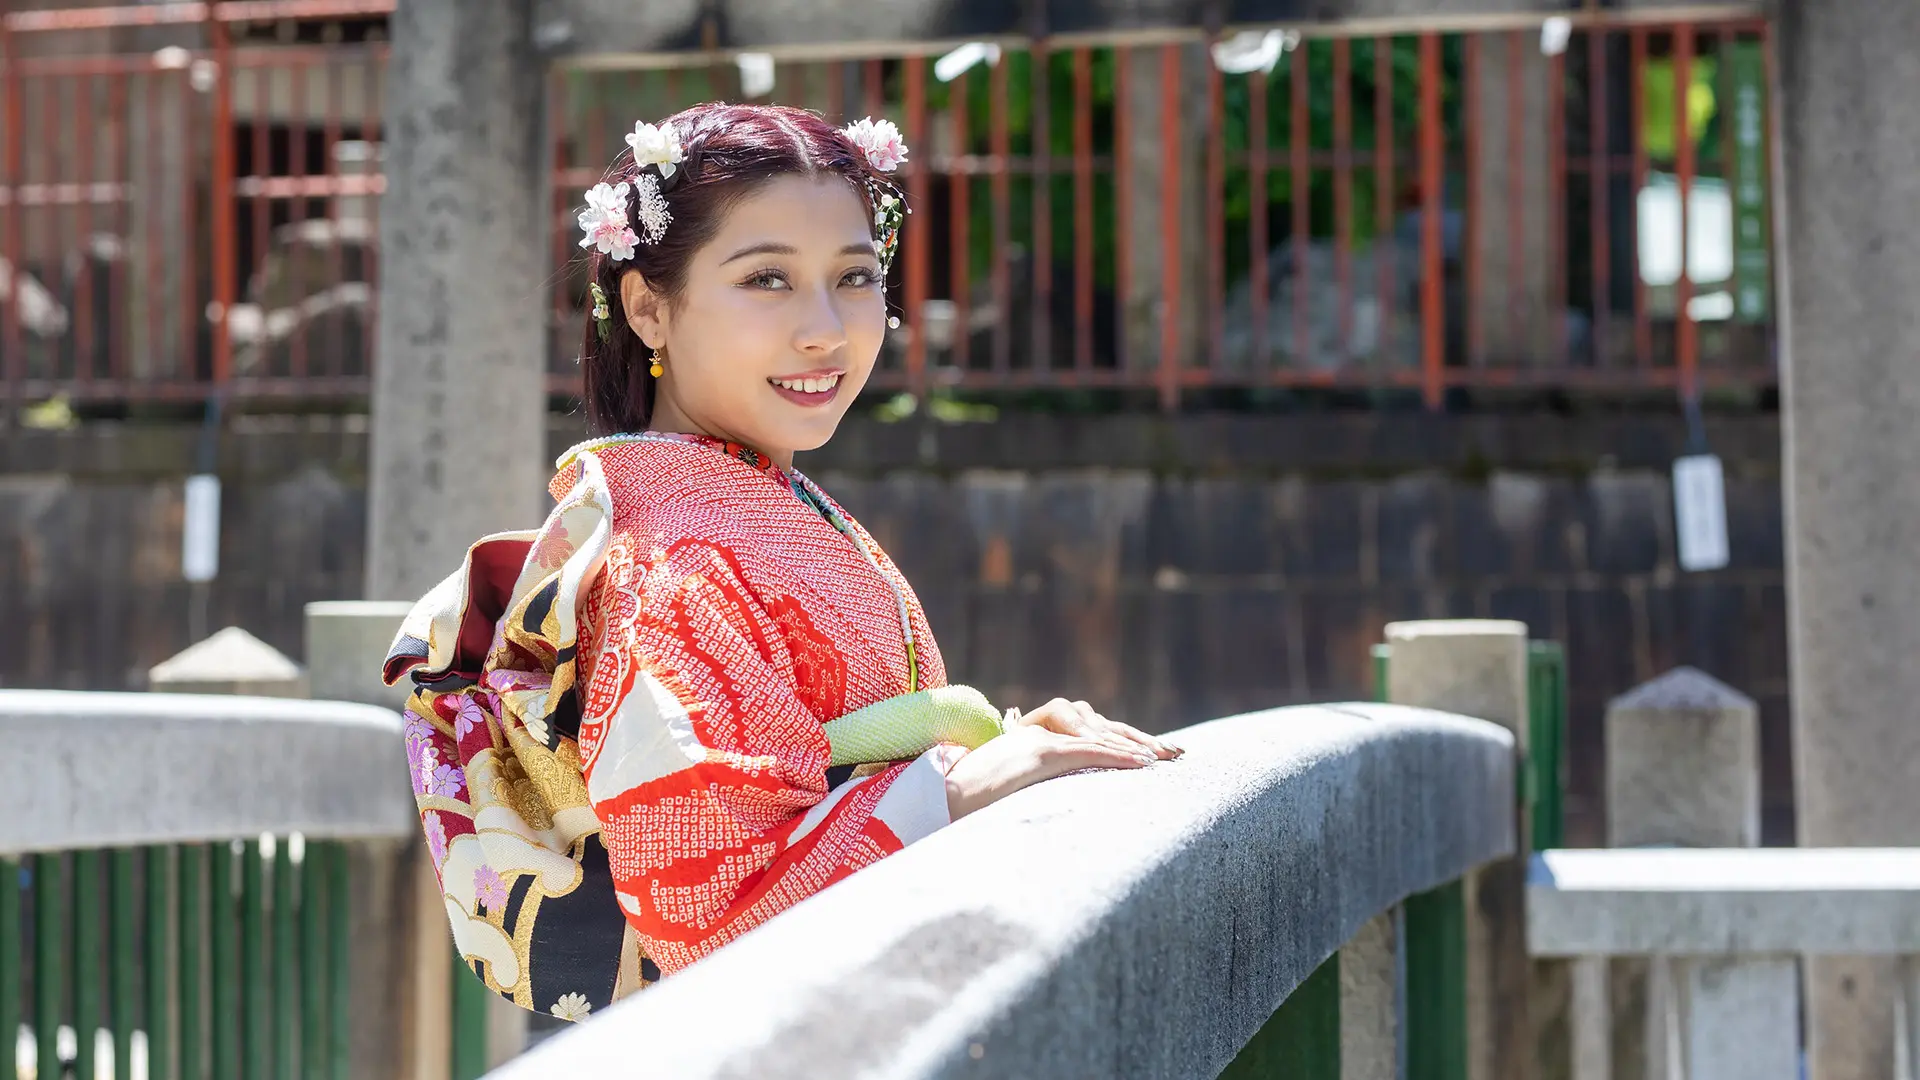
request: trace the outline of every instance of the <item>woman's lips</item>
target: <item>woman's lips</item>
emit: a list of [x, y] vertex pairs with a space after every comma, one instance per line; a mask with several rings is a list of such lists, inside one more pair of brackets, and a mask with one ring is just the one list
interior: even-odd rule
[[770, 386], [785, 399], [803, 406], [819, 406], [831, 403], [836, 397], [845, 373], [832, 369], [814, 371], [768, 379]]

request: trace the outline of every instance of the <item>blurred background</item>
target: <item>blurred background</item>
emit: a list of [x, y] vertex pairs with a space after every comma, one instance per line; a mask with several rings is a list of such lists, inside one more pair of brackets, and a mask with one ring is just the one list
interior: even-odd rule
[[[828, 42], [782, 51], [701, 50], [696, 18], [681, 49], [553, 64], [543, 105], [550, 305], [547, 441], [555, 453], [582, 435], [577, 395], [583, 289], [573, 215], [634, 124], [712, 98], [805, 105], [836, 121], [886, 115], [907, 133], [912, 217], [889, 293], [904, 322], [836, 442], [800, 462], [863, 519], [916, 582], [953, 674], [1010, 703], [1083, 696], [1115, 717], [1160, 730], [1249, 708], [1372, 696], [1368, 649], [1389, 620], [1477, 616], [1524, 619], [1536, 638], [1564, 643], [1569, 696], [1566, 843], [1603, 844], [1601, 718], [1609, 699], [1680, 664], [1698, 665], [1759, 703], [1765, 841], [1793, 840], [1774, 290], [1770, 25], [1756, 15], [1713, 14], [1678, 23], [1594, 8], [1579, 18], [1465, 30], [1419, 25], [1151, 33], [1086, 24], [1033, 40], [994, 35], [915, 46]], [[369, 406], [376, 356], [390, 0], [269, 0], [222, 5], [18, 3], [0, 24], [6, 66], [0, 137], [0, 557], [0, 687], [144, 689], [149, 668], [221, 627], [238, 626], [300, 660], [306, 602], [360, 596], [366, 565]], [[1728, 558], [1712, 570], [1680, 569], [1670, 468], [1676, 456], [1711, 449], [1724, 463]], [[219, 475], [217, 573], [189, 582], [181, 557], [190, 474]]]

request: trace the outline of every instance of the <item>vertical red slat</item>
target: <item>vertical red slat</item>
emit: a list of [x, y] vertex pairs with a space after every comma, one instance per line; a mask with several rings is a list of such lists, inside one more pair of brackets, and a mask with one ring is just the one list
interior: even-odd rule
[[1350, 357], [1353, 337], [1352, 222], [1351, 40], [1342, 36], [1333, 41], [1334, 117], [1334, 163], [1335, 245], [1338, 311], [1339, 359], [1344, 366]]
[[[273, 175], [273, 134], [269, 129], [269, 120], [273, 115], [273, 70], [264, 63], [254, 63], [247, 68], [253, 88], [253, 116], [248, 118], [248, 126], [252, 131], [253, 161], [249, 179], [258, 185], [253, 188], [253, 240], [252, 261], [245, 272], [252, 277], [265, 268], [273, 234], [273, 200], [267, 196], [265, 185]], [[272, 350], [261, 350], [261, 362], [248, 376], [281, 375], [264, 362]], [[222, 310], [237, 300], [248, 282], [239, 280], [237, 270], [233, 294], [223, 302]], [[215, 139], [225, 129], [215, 126]]]
[[1690, 273], [1690, 196], [1694, 181], [1695, 157], [1688, 104], [1694, 53], [1694, 29], [1691, 23], [1681, 23], [1674, 30], [1675, 127], [1676, 169], [1679, 203], [1680, 251], [1680, 271], [1675, 290], [1676, 356], [1681, 394], [1690, 399], [1697, 391], [1697, 330], [1689, 310], [1693, 291]]
[[[202, 368], [199, 347], [199, 328], [204, 317], [204, 306], [198, 291], [199, 268], [190, 264], [188, 272], [180, 276], [181, 302], [181, 349], [174, 379], [182, 385], [199, 382]], [[174, 81], [178, 124], [183, 132], [193, 130], [199, 97], [191, 86], [190, 76], [183, 71]], [[182, 222], [181, 234], [198, 243], [200, 226], [197, 220], [195, 188], [189, 176], [181, 176]], [[231, 177], [231, 141], [214, 139], [215, 163], [219, 163], [219, 146], [226, 145], [228, 156], [227, 176]], [[213, 250], [214, 266], [219, 264], [219, 253]], [[182, 162], [184, 169], [193, 167]]]
[[1507, 227], [1508, 253], [1506, 275], [1510, 283], [1506, 304], [1507, 326], [1506, 340], [1510, 343], [1527, 341], [1523, 329], [1529, 313], [1524, 310], [1522, 293], [1518, 286], [1521, 276], [1538, 272], [1539, 268], [1529, 267], [1526, 255], [1525, 186], [1526, 182], [1524, 120], [1528, 88], [1524, 86], [1525, 52], [1529, 45], [1524, 32], [1515, 30], [1507, 33], [1508, 62], [1505, 95], [1507, 106], [1506, 130], [1508, 161], [1515, 165], [1508, 170]]
[[1610, 277], [1611, 273], [1609, 213], [1610, 182], [1614, 171], [1607, 104], [1607, 32], [1597, 25], [1587, 31], [1589, 118], [1591, 134], [1589, 142], [1590, 244], [1592, 251], [1592, 365], [1597, 368], [1605, 361], [1607, 329], [1610, 318]]
[[1290, 93], [1289, 159], [1293, 272], [1293, 352], [1290, 365], [1299, 370], [1310, 369], [1313, 352], [1309, 332], [1309, 250], [1311, 178], [1309, 164], [1309, 93], [1307, 44], [1303, 42], [1289, 59]]
[[1130, 161], [1133, 132], [1131, 101], [1131, 78], [1132, 50], [1124, 46], [1115, 46], [1114, 51], [1114, 170], [1115, 182], [1114, 225], [1116, 244], [1115, 326], [1116, 368], [1122, 372], [1131, 372], [1133, 359], [1129, 345], [1128, 307], [1132, 277], [1132, 206], [1133, 192]]
[[1644, 275], [1639, 259], [1640, 239], [1646, 224], [1640, 220], [1637, 193], [1645, 189], [1649, 163], [1644, 137], [1645, 104], [1644, 83], [1648, 47], [1647, 30], [1635, 27], [1630, 38], [1630, 74], [1632, 157], [1631, 190], [1636, 193], [1634, 220], [1634, 273], [1633, 278], [1634, 344], [1635, 366], [1644, 369], [1652, 366], [1652, 338]]
[[949, 167], [951, 209], [949, 225], [951, 296], [954, 308], [953, 366], [963, 371], [968, 367], [970, 356], [971, 247], [971, 214], [970, 131], [968, 109], [968, 76], [963, 72], [950, 83], [949, 98], [953, 130], [953, 157]]
[[[327, 86], [327, 100], [322, 137], [322, 160], [319, 164], [321, 173], [337, 179], [341, 174], [335, 163], [338, 146], [342, 139], [341, 129], [344, 121], [343, 82], [341, 64], [330, 61], [323, 65]], [[339, 217], [336, 208], [339, 197], [337, 192], [325, 202], [325, 217], [334, 227], [334, 236], [331, 280], [337, 286], [344, 286], [346, 277], [345, 258], [345, 238], [338, 225]], [[345, 377], [347, 348], [343, 323], [336, 318], [332, 323], [331, 346], [332, 360], [330, 374]]]
[[[551, 143], [552, 173], [550, 183], [552, 251], [549, 326], [549, 359], [570, 355], [582, 345], [568, 333], [575, 325], [569, 262], [577, 248], [577, 233], [560, 223], [571, 224], [571, 209], [577, 196], [571, 184], [563, 180], [571, 165], [566, 123], [569, 79], [565, 70], [556, 67], [549, 74], [547, 96], [547, 133]], [[575, 385], [583, 388], [576, 370], [573, 380]]]
[[1091, 369], [1093, 358], [1094, 258], [1093, 130], [1092, 117], [1091, 53], [1087, 47], [1074, 49], [1072, 56], [1073, 70], [1074, 204], [1075, 367], [1083, 371]]
[[1548, 234], [1549, 281], [1548, 360], [1563, 368], [1567, 365], [1567, 340], [1565, 312], [1569, 293], [1566, 218], [1568, 188], [1565, 129], [1565, 53], [1550, 56], [1547, 67], [1547, 92], [1549, 165]]
[[1420, 36], [1420, 128], [1419, 149], [1422, 199], [1421, 238], [1421, 273], [1422, 385], [1425, 405], [1436, 412], [1443, 404], [1444, 376], [1444, 327], [1443, 260], [1441, 218], [1443, 204], [1441, 188], [1443, 148], [1440, 103], [1441, 60], [1439, 35], [1429, 32]]
[[1208, 374], [1211, 379], [1219, 377], [1224, 363], [1225, 225], [1225, 147], [1222, 73], [1216, 64], [1206, 63], [1208, 98], [1206, 176], [1205, 180], [1207, 292], [1204, 318], [1208, 328]]
[[1032, 367], [1037, 371], [1049, 371], [1053, 368], [1051, 320], [1053, 288], [1052, 185], [1054, 172], [1051, 147], [1050, 52], [1045, 42], [1036, 40], [1031, 45], [1031, 73], [1030, 93], [1032, 122], [1030, 156], [1033, 235], [1029, 265], [1034, 292], [1031, 322]]
[[992, 158], [991, 194], [992, 206], [992, 286], [995, 315], [993, 368], [1003, 379], [1011, 366], [1010, 313], [1012, 299], [1007, 264], [1010, 242], [1010, 170], [1011, 163], [1008, 72], [1010, 60], [1004, 57], [993, 69], [990, 80], [990, 150]]
[[[147, 335], [144, 349], [149, 376], [158, 376], [162, 370], [164, 320], [160, 302], [162, 275], [160, 215], [156, 204], [149, 201], [145, 215], [147, 227], [144, 242], [144, 294], [147, 298]], [[143, 175], [159, 181], [162, 165], [159, 135], [162, 129], [165, 79], [157, 69], [149, 68], [144, 74], [142, 82], [147, 105], [147, 126], [143, 149]]]
[[1248, 235], [1250, 263], [1252, 366], [1260, 372], [1271, 372], [1271, 358], [1268, 334], [1270, 290], [1268, 277], [1269, 255], [1268, 126], [1269, 84], [1265, 70], [1256, 70], [1248, 75], [1250, 225]]
[[[379, 359], [376, 353], [376, 328], [378, 324], [380, 297], [378, 245], [380, 232], [379, 226], [384, 197], [370, 194], [365, 204], [368, 216], [369, 241], [365, 254], [365, 272], [369, 285], [370, 316], [363, 321], [364, 352], [369, 364], [369, 393], [371, 389], [371, 377]], [[363, 103], [366, 112], [362, 120], [363, 139], [376, 147], [384, 144], [380, 105], [384, 98], [384, 75], [386, 54], [375, 57], [369, 57], [363, 68], [366, 85]], [[384, 184], [384, 164], [380, 173]]]
[[[295, 60], [283, 69], [290, 82], [290, 120], [286, 128], [289, 145], [289, 171], [296, 182], [295, 191], [299, 190], [298, 182], [310, 175], [306, 149], [307, 105], [306, 85], [310, 72], [310, 63]], [[297, 328], [290, 344], [290, 375], [297, 378], [307, 374], [306, 334]], [[307, 293], [306, 260], [296, 257], [293, 261], [296, 276], [292, 283], [291, 298], [296, 304], [305, 300]], [[297, 196], [288, 202], [287, 217], [290, 225], [299, 226], [307, 220], [307, 199]], [[264, 292], [259, 298], [264, 310], [269, 304], [270, 293]], [[258, 266], [255, 273], [262, 273], [265, 266]]]
[[884, 72], [883, 63], [880, 58], [870, 58], [863, 63], [863, 108], [865, 116], [880, 117], [884, 111]]
[[1463, 78], [1465, 224], [1462, 253], [1464, 280], [1463, 308], [1465, 327], [1467, 365], [1474, 367], [1484, 366], [1485, 342], [1479, 300], [1484, 290], [1484, 271], [1480, 239], [1488, 234], [1488, 222], [1484, 221], [1481, 193], [1482, 138], [1480, 120], [1484, 100], [1480, 60], [1481, 34], [1467, 33], [1463, 41]]
[[[1162, 173], [1162, 295], [1161, 354], [1159, 361], [1161, 406], [1167, 411], [1177, 411], [1180, 399], [1181, 331], [1180, 293], [1181, 279], [1181, 221], [1180, 204], [1181, 162], [1179, 154], [1166, 154]], [[1181, 76], [1180, 45], [1161, 46], [1161, 139], [1163, 147], [1181, 146], [1180, 84]]]
[[846, 119], [845, 94], [846, 71], [843, 65], [837, 62], [829, 62], [822, 65], [826, 81], [827, 119], [837, 126], [844, 124]]
[[[59, 120], [61, 76], [49, 73], [40, 76], [38, 90], [40, 121], [38, 135], [44, 172], [40, 179], [45, 200], [39, 213], [32, 215], [29, 222], [36, 226], [37, 236], [30, 236], [25, 255], [30, 260], [57, 252], [64, 253], [70, 243], [65, 228], [69, 214], [58, 199], [58, 185], [66, 176], [66, 153], [72, 144]], [[63, 364], [64, 342], [55, 345], [55, 361], [47, 374], [54, 379], [70, 379], [72, 374]]]
[[[908, 208], [920, 207], [920, 213], [910, 213], [906, 221], [906, 318], [912, 328], [907, 351], [907, 374], [909, 391], [917, 397], [923, 396], [926, 389], [927, 335], [925, 308], [929, 285], [928, 216], [924, 209], [928, 190], [927, 168], [923, 157], [920, 162], [907, 162], [907, 181]], [[926, 146], [927, 117], [926, 59], [914, 56], [903, 59], [908, 146]]]
[[108, 336], [106, 344], [108, 378], [116, 380], [126, 377], [125, 349], [128, 343], [126, 257], [130, 253], [132, 232], [131, 191], [133, 180], [131, 169], [132, 139], [128, 102], [129, 73], [124, 69], [109, 75], [107, 95], [112, 137], [107, 140], [108, 162], [104, 170], [104, 180], [114, 192], [114, 212], [111, 227], [117, 236], [128, 239], [122, 257], [114, 259], [109, 266], [104, 304], [108, 315]]
[[[224, 384], [231, 374], [230, 312], [236, 296], [235, 161], [233, 138], [232, 64], [234, 59], [227, 23], [211, 15], [216, 10], [210, 7], [209, 27], [216, 66], [213, 121], [213, 171], [211, 189], [213, 240], [213, 299], [216, 315], [212, 325], [213, 351], [213, 377], [216, 385]], [[264, 240], [264, 228], [259, 228], [256, 246]], [[264, 160], [260, 142], [256, 141], [256, 152]]]
[[10, 286], [3, 308], [4, 325], [0, 327], [5, 349], [5, 377], [7, 388], [8, 420], [18, 406], [22, 380], [25, 376], [22, 328], [20, 320], [20, 273], [22, 249], [21, 191], [24, 185], [23, 162], [24, 87], [20, 72], [16, 38], [6, 20], [0, 17], [0, 60], [4, 60], [4, 147], [0, 149], [8, 197], [4, 217], [4, 234], [0, 236], [0, 253], [6, 260]]
[[95, 78], [77, 75], [69, 79], [72, 122], [62, 128], [74, 141], [74, 178], [78, 195], [74, 214], [76, 234], [70, 242], [72, 250], [79, 252], [79, 269], [74, 288], [73, 331], [75, 350], [75, 378], [82, 383], [90, 382], [94, 376], [94, 305], [91, 245], [95, 172], [94, 152], [98, 129], [90, 110], [96, 84]]
[[1380, 361], [1389, 369], [1398, 366], [1401, 357], [1394, 354], [1393, 317], [1398, 271], [1394, 254], [1395, 164], [1393, 95], [1395, 79], [1392, 61], [1393, 38], [1383, 36], [1375, 39], [1375, 78], [1374, 105], [1376, 130], [1374, 152], [1376, 179], [1375, 202], [1376, 232], [1373, 247], [1377, 255]]

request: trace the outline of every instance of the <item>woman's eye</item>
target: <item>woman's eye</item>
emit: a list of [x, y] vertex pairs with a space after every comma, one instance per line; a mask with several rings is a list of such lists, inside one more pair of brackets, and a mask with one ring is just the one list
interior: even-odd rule
[[757, 272], [743, 283], [752, 288], [776, 290], [785, 288], [786, 284], [785, 278], [779, 271], [771, 270]]
[[843, 278], [842, 284], [849, 287], [868, 287], [878, 282], [878, 276], [874, 271], [864, 268], [860, 268], [849, 271]]

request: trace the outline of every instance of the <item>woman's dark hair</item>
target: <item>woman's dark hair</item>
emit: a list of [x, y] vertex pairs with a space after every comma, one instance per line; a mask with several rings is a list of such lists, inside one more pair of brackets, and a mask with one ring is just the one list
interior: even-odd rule
[[[611, 313], [611, 332], [604, 342], [590, 313], [586, 320], [582, 358], [585, 409], [590, 429], [596, 434], [641, 431], [648, 425], [654, 408], [656, 380], [648, 373], [652, 354], [631, 327], [621, 306], [620, 279], [629, 270], [638, 270], [661, 301], [674, 304], [685, 285], [690, 258], [716, 234], [730, 207], [772, 179], [784, 175], [845, 177], [864, 201], [870, 166], [843, 134], [814, 112], [783, 106], [709, 103], [694, 106], [665, 119], [678, 130], [685, 152], [684, 173], [665, 190], [672, 221], [659, 243], [635, 245], [633, 259], [618, 261], [596, 251], [589, 255], [589, 280], [601, 286]], [[630, 152], [622, 152], [604, 179], [611, 184], [633, 181], [638, 174]], [[629, 227], [640, 233], [636, 199], [629, 211]]]

